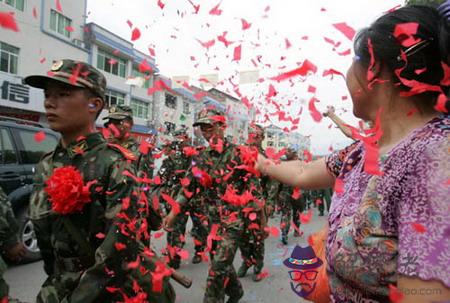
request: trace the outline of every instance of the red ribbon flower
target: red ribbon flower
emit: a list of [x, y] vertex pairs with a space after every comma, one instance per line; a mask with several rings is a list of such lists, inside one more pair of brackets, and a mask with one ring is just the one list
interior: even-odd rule
[[90, 181], [85, 186], [84, 183], [83, 178], [78, 170], [72, 166], [64, 166], [66, 167], [56, 168], [53, 173], [47, 181], [45, 191], [48, 196], [52, 206], [52, 210], [60, 214], [64, 215], [79, 212], [83, 209], [84, 205], [91, 202], [89, 190], [91, 185], [97, 182], [97, 180]]

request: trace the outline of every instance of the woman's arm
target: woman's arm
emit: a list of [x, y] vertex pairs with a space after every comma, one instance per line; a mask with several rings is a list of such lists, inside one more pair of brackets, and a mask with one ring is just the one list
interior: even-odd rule
[[334, 187], [335, 177], [327, 170], [325, 158], [323, 158], [307, 163], [299, 160], [291, 161], [285, 161], [278, 163], [263, 157], [264, 156], [259, 155], [256, 167], [262, 174], [267, 175], [277, 180], [282, 183], [303, 189], [317, 189]]

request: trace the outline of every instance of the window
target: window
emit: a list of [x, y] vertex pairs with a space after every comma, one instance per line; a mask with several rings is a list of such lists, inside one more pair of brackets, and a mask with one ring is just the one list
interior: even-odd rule
[[147, 73], [143, 73], [139, 72], [139, 70], [135, 67], [134, 67], [132, 72], [132, 76], [135, 77], [139, 77], [144, 79], [144, 82], [142, 87], [148, 89], [150, 86], [150, 79], [151, 75]]
[[125, 94], [115, 91], [110, 90], [106, 90], [105, 97], [106, 106], [108, 107], [116, 105], [124, 105], [125, 103]]
[[20, 49], [3, 42], [0, 42], [0, 71], [13, 74], [17, 74], [18, 72], [18, 66], [19, 50]]
[[97, 67], [102, 70], [115, 75], [125, 78], [126, 76], [126, 60], [120, 58], [112, 54], [102, 50], [98, 50], [97, 59]]
[[54, 149], [57, 144], [57, 138], [54, 136], [47, 133], [44, 140], [41, 142], [37, 142], [34, 138], [36, 132], [20, 129], [14, 130], [17, 137], [21, 140], [23, 148], [21, 148], [20, 153], [22, 160], [24, 164], [34, 164], [38, 163], [43, 155], [48, 152]]
[[267, 141], [267, 146], [273, 147], [274, 146], [274, 142], [272, 141]]
[[149, 103], [135, 99], [132, 99], [130, 105], [133, 111], [133, 116], [138, 118], [147, 119], [149, 118]]
[[51, 11], [50, 20], [50, 29], [69, 38], [71, 33], [68, 29], [71, 25], [72, 21], [71, 20], [60, 13], [52, 9]]
[[166, 107], [174, 109], [176, 109], [177, 105], [177, 101], [176, 97], [170, 94], [166, 93], [165, 96], [165, 103]]
[[267, 133], [267, 137], [268, 139], [272, 139], [274, 137], [274, 133], [270, 131], [268, 132]]
[[0, 164], [13, 164], [18, 162], [17, 160], [17, 156], [9, 133], [7, 129], [1, 128], [0, 131]]
[[[6, 4], [11, 6], [21, 11], [24, 11], [24, 0], [5, 0], [5, 2]], [[1, 0], [0, 1], [1, 3]]]
[[192, 113], [190, 111], [190, 104], [187, 102], [183, 102], [183, 112], [184, 114], [188, 114]]
[[164, 122], [165, 126], [165, 134], [169, 134], [173, 132], [174, 130], [175, 132], [176, 125], [175, 123], [169, 122]]
[[284, 142], [279, 142], [278, 145], [280, 147], [285, 147], [286, 145], [286, 143]]

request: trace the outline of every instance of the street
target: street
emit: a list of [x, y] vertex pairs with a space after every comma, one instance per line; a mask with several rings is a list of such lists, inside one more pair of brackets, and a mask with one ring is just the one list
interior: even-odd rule
[[[264, 270], [268, 270], [268, 276], [260, 282], [254, 283], [251, 277], [252, 269], [250, 269], [246, 277], [241, 279], [245, 292], [243, 299], [239, 302], [246, 303], [269, 302], [285, 303], [283, 302], [307, 302], [299, 297], [291, 290], [288, 269], [281, 263], [289, 256], [296, 244], [303, 246], [307, 246], [307, 239], [309, 235], [321, 229], [326, 224], [326, 217], [319, 217], [316, 209], [314, 209], [314, 215], [309, 223], [302, 225], [301, 229], [305, 234], [301, 237], [297, 238], [293, 237], [293, 231], [290, 232], [288, 246], [282, 245], [278, 237], [270, 236], [266, 241], [265, 266]], [[5, 279], [10, 286], [10, 296], [28, 302], [33, 302], [41, 284], [45, 279], [42, 261], [33, 263], [9, 268], [5, 275]], [[191, 257], [187, 260], [183, 261], [182, 265], [179, 270], [184, 274], [188, 275], [193, 280], [193, 284], [190, 289], [186, 289], [174, 282], [172, 283], [176, 290], [178, 303], [195, 303], [202, 302], [208, 269], [208, 264], [204, 263], [195, 265], [190, 263]], [[156, 251], [160, 252], [165, 243], [165, 235], [157, 239], [153, 239], [153, 245]], [[187, 235], [186, 239], [187, 243], [185, 247], [191, 254], [194, 250], [191, 236]], [[277, 215], [268, 222], [270, 226], [279, 226], [280, 215]], [[241, 261], [240, 252], [238, 251], [234, 263], [236, 269], [240, 267]], [[189, 221], [187, 230], [190, 230], [190, 221]]]

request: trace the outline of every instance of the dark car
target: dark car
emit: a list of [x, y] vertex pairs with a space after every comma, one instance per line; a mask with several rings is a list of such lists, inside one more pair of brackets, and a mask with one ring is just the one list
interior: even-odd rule
[[[20, 238], [25, 247], [27, 252], [24, 262], [29, 262], [40, 259], [40, 254], [33, 227], [28, 215], [29, 200], [33, 185], [33, 177], [35, 170], [35, 166], [44, 154], [54, 149], [58, 141], [59, 135], [37, 123], [29, 121], [0, 116], [0, 185], [9, 197], [12, 205], [13, 210], [20, 225]], [[41, 142], [38, 137], [45, 137]], [[43, 132], [38, 135], [36, 140], [36, 133]]]

